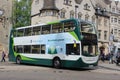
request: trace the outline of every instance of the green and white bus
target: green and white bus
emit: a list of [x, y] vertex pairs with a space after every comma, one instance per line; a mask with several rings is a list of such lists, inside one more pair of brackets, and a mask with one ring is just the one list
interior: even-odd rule
[[52, 66], [56, 68], [64, 67], [69, 68], [79, 68], [86, 67], [97, 66], [98, 62], [98, 44], [97, 35], [95, 27], [92, 23], [81, 20], [75, 19], [67, 19], [65, 20], [64, 20], [53, 22], [42, 24], [35, 25], [23, 27], [18, 28], [11, 30], [9, 46], [9, 60], [18, 63], [18, 64], [23, 63], [35, 64], [39, 65]]

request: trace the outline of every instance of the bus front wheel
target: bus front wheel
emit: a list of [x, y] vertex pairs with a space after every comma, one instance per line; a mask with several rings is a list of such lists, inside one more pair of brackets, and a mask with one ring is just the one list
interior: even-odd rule
[[55, 58], [53, 61], [53, 67], [59, 69], [61, 66], [61, 62], [59, 58]]
[[16, 58], [16, 64], [21, 64], [21, 58], [22, 57], [18, 56]]

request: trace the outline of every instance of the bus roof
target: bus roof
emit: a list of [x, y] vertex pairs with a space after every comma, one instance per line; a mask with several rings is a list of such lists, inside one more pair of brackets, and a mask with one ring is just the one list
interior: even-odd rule
[[16, 30], [19, 29], [29, 28], [39, 26], [45, 25], [45, 23], [41, 23], [43, 24], [39, 24], [27, 26], [16, 28], [15, 27]]
[[73, 20], [75, 21], [88, 23], [91, 24], [93, 22], [86, 21], [81, 19], [77, 19], [71, 18], [73, 19], [68, 19], [56, 21], [46, 23], [42, 23], [33, 25], [27, 26], [16, 28], [14, 28], [15, 30], [28, 28], [39, 26], [50, 24], [52, 24], [62, 22]]

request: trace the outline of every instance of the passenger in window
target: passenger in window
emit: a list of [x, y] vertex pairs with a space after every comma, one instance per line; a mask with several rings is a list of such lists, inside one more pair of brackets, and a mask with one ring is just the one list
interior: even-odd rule
[[79, 48], [77, 44], [75, 43], [73, 46], [73, 51], [74, 55], [79, 55]]
[[92, 54], [93, 52], [93, 48], [90, 44], [90, 46], [88, 46], [88, 53]]

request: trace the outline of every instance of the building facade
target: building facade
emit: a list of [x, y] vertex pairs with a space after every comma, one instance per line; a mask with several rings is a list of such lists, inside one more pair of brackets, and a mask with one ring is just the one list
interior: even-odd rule
[[[93, 22], [93, 24], [94, 22], [98, 31], [98, 38], [99, 44], [98, 44], [100, 51], [105, 53], [105, 54], [109, 53], [110, 37], [111, 32], [113, 29], [113, 35], [115, 35], [115, 39], [120, 40], [119, 38], [120, 32], [119, 28], [120, 18], [119, 14], [120, 10], [119, 9], [120, 3], [118, 0], [117, 2], [113, 0], [33, 0], [31, 13], [31, 23], [32, 25], [41, 23], [45, 23], [58, 20], [73, 18], [81, 19]], [[113, 20], [113, 18], [115, 23], [114, 23], [110, 21], [114, 21]], [[115, 9], [115, 11], [111, 11]], [[117, 13], [115, 12], [116, 10], [117, 12]], [[116, 19], [117, 17], [117, 21]]]
[[120, 2], [118, 1], [112, 1], [111, 5], [110, 6], [110, 23], [111, 31], [113, 31], [112, 34], [113, 32], [115, 42], [116, 42], [120, 41]]
[[31, 20], [32, 24], [45, 23], [47, 22], [59, 20], [73, 18], [77, 18], [86, 20], [90, 21], [94, 20], [95, 16], [94, 12], [95, 14], [95, 12], [94, 8], [93, 8], [90, 0], [34, 0], [32, 4], [32, 9], [31, 14], [32, 12], [32, 16]]
[[96, 24], [98, 32], [98, 39], [99, 43], [98, 44], [100, 52], [101, 53], [103, 53], [108, 54], [109, 52], [109, 43], [110, 29], [110, 25], [109, 27], [110, 21], [109, 6], [111, 4], [111, 0], [95, 0], [95, 4], [93, 4], [95, 7], [96, 12], [95, 13], [96, 17], [96, 21], [97, 23]]
[[0, 0], [0, 52], [3, 50], [8, 51], [8, 50], [9, 36], [11, 27], [12, 27], [11, 17], [12, 13], [12, 0]]
[[[120, 1], [112, 1], [109, 7], [109, 11], [110, 11], [110, 30], [111, 30], [111, 35], [113, 35], [113, 39], [110, 38], [110, 43], [109, 46], [110, 46], [110, 51], [112, 51], [114, 48], [113, 48], [114, 44], [120, 43]], [[112, 36], [111, 36], [112, 37]]]

